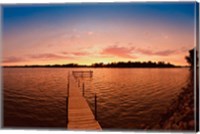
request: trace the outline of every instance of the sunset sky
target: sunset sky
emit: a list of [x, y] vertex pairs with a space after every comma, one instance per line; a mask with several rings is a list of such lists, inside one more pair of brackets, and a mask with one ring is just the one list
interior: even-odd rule
[[185, 3], [126, 3], [88, 4], [69, 4], [57, 5], [53, 4], [49, 5], [3, 5], [3, 65], [21, 65], [44, 64], [64, 64], [71, 63], [86, 64], [88, 65], [95, 62], [101, 62], [106, 63], [116, 61], [164, 61], [179, 65], [188, 65], [184, 57], [188, 54], [188, 50], [193, 48], [195, 44], [195, 22], [195, 2]]

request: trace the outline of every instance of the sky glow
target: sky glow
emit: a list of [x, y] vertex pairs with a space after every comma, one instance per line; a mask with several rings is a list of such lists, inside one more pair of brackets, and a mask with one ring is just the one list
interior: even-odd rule
[[42, 65], [47, 64], [63, 64], [72, 63], [85, 64], [89, 65], [95, 62], [101, 62], [105, 63], [123, 61], [163, 61], [178, 65], [188, 65], [184, 57], [188, 54], [188, 50], [193, 48], [195, 45], [195, 22], [195, 2], [189, 2], [179, 3], [174, 2], [172, 3], [126, 3], [86, 4], [38, 5], [3, 5], [3, 65], [27, 65], [38, 64]]

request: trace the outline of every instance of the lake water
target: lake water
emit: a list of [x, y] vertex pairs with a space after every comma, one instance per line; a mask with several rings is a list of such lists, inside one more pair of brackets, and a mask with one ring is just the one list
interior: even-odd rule
[[76, 68], [31, 68], [3, 68], [3, 74], [4, 124], [5, 127], [25, 127], [60, 128], [66, 128], [66, 100], [67, 90], [68, 72], [74, 70], [93, 70], [93, 78], [81, 79], [80, 81], [85, 83], [85, 96], [92, 110], [94, 109], [94, 94], [96, 93], [98, 97], [98, 120], [103, 129], [140, 129], [142, 125], [152, 125], [158, 123], [158, 122], [162, 115], [181, 91], [188, 83], [190, 78], [190, 73], [188, 68], [152, 69], [144, 68], [125, 69], [117, 68]]

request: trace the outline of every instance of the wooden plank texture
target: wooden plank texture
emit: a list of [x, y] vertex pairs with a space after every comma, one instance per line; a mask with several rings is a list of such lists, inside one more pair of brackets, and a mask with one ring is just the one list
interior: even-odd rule
[[81, 87], [78, 87], [78, 85], [73, 77], [72, 77], [68, 80], [70, 80], [69, 94], [68, 107], [68, 123], [67, 128], [70, 130], [101, 130], [101, 126], [99, 125], [98, 121], [96, 121], [94, 116], [86, 100], [82, 95], [82, 91]]

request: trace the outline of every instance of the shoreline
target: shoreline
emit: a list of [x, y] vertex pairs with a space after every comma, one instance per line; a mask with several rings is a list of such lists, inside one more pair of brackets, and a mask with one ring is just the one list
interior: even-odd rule
[[182, 130], [195, 131], [195, 121], [194, 102], [194, 85], [190, 83], [185, 87], [183, 88], [181, 93], [178, 95], [177, 99], [173, 101], [171, 105], [164, 114], [163, 114], [159, 123], [152, 127], [148, 127], [144, 128], [147, 129], [166, 130]]

